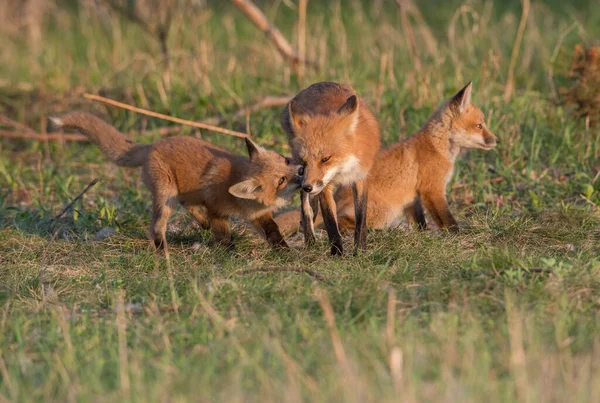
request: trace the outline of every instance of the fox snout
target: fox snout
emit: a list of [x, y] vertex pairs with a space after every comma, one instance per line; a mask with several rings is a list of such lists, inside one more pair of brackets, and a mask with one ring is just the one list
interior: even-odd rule
[[486, 129], [484, 132], [484, 141], [486, 146], [490, 148], [492, 148], [499, 144], [499, 139], [492, 133], [488, 130]]
[[316, 182], [310, 183], [306, 181], [303, 181], [302, 186], [303, 191], [307, 193], [313, 194], [317, 194], [321, 192], [324, 187], [323, 181], [321, 180], [317, 180]]

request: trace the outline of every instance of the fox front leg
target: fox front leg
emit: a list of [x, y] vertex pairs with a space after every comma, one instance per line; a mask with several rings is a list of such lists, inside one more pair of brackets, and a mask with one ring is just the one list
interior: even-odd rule
[[322, 212], [323, 221], [327, 231], [329, 240], [331, 244], [331, 255], [343, 255], [343, 244], [337, 221], [337, 211], [335, 201], [333, 195], [333, 190], [331, 186], [327, 186], [319, 195], [319, 200]]
[[459, 228], [457, 223], [450, 211], [444, 192], [437, 192], [422, 194], [422, 203], [441, 230], [445, 229], [451, 232], [455, 233], [459, 231]]
[[305, 240], [305, 244], [308, 246], [312, 245], [316, 242], [315, 235], [314, 222], [317, 212], [312, 208], [312, 204], [315, 204], [308, 193], [301, 191], [301, 224], [304, 234]]

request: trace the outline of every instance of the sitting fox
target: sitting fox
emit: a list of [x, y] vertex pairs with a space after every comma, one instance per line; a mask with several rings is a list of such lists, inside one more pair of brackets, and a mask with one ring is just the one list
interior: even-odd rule
[[[409, 222], [423, 229], [427, 228], [423, 208], [428, 211], [434, 222], [441, 228], [454, 232], [458, 231], [458, 225], [450, 211], [446, 196], [446, 188], [453, 174], [455, 161], [462, 148], [477, 148], [487, 150], [494, 148], [499, 142], [496, 136], [489, 131], [485, 123], [483, 112], [471, 103], [472, 84], [469, 83], [436, 111], [419, 131], [401, 142], [379, 152], [368, 177], [369, 198], [367, 205], [367, 223], [370, 228], [381, 229], [390, 227], [399, 215], [404, 214]], [[341, 229], [347, 231], [355, 227], [355, 213], [352, 190], [347, 186], [341, 186], [335, 194], [338, 221]], [[297, 229], [300, 219], [298, 211], [290, 211], [274, 218], [284, 233], [292, 232]], [[319, 220], [314, 225], [319, 225], [323, 222]]]
[[273, 151], [268, 151], [246, 138], [249, 158], [237, 155], [199, 139], [187, 137], [173, 137], [147, 145], [137, 144], [103, 120], [85, 112], [72, 112], [59, 117], [50, 117], [52, 123], [58, 128], [76, 129], [88, 137], [112, 162], [125, 167], [142, 167], [142, 179], [152, 194], [153, 214], [150, 229], [150, 236], [157, 250], [165, 249], [167, 245], [165, 235], [168, 221], [178, 201], [203, 227], [210, 227], [217, 243], [229, 247], [233, 246], [228, 218], [233, 215], [249, 220], [251, 224], [263, 231], [268, 243], [275, 247], [288, 247], [272, 217], [272, 211], [284, 205], [301, 185], [302, 166], [293, 164], [290, 160]]

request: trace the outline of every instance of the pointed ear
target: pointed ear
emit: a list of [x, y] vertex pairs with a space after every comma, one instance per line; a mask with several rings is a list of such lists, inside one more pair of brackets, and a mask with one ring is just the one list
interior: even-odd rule
[[358, 109], [358, 99], [356, 95], [351, 95], [346, 101], [339, 109], [337, 113], [340, 115], [345, 116], [351, 115], [355, 113]]
[[261, 187], [259, 182], [256, 179], [252, 178], [247, 180], [240, 182], [234, 185], [229, 188], [229, 193], [236, 197], [244, 199], [250, 199], [252, 200], [257, 198], [257, 194], [261, 191]]
[[252, 141], [249, 137], [245, 137], [245, 140], [250, 160], [251, 160], [256, 156], [265, 150], [264, 148], [258, 145]]
[[301, 128], [305, 123], [304, 113], [295, 100], [291, 100], [288, 104], [288, 112], [291, 125], [293, 130], [297, 130]]
[[469, 83], [451, 98], [450, 105], [460, 113], [464, 112], [469, 105], [471, 104], [472, 82]]

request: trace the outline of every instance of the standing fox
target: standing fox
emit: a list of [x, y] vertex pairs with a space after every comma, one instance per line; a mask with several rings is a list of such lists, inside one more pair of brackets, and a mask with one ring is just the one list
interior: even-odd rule
[[368, 192], [366, 178], [373, 164], [376, 154], [380, 147], [379, 127], [376, 119], [352, 87], [332, 82], [321, 82], [312, 85], [298, 93], [289, 103], [282, 113], [281, 124], [288, 136], [293, 152], [293, 156], [303, 164], [304, 168], [301, 214], [305, 238], [308, 243], [314, 241], [313, 214], [316, 214], [317, 205], [314, 199], [317, 195], [331, 246], [331, 255], [343, 254], [342, 240], [338, 226], [336, 208], [333, 192], [336, 185], [351, 185], [354, 204], [355, 228], [354, 237], [355, 247], [362, 249], [366, 248], [366, 227]]
[[167, 223], [178, 201], [184, 206], [193, 218], [205, 227], [209, 226], [214, 233], [215, 241], [227, 247], [232, 246], [231, 233], [228, 220], [230, 216], [238, 216], [247, 219], [255, 226], [263, 231], [269, 244], [275, 247], [288, 247], [272, 217], [272, 211], [286, 203], [300, 186], [301, 179], [298, 175], [303, 168], [278, 154], [264, 149], [246, 138], [249, 158], [232, 154], [228, 151], [201, 140], [188, 137], [174, 137], [148, 145], [136, 144], [104, 121], [88, 113], [73, 112], [62, 116], [51, 118], [52, 123], [59, 128], [77, 129], [97, 145], [108, 158], [119, 166], [132, 167], [143, 166], [142, 177], [153, 196], [153, 213], [150, 234], [157, 251], [167, 247], [165, 235]]
[[[381, 151], [378, 155], [368, 178], [369, 196], [367, 211], [368, 227], [382, 229], [390, 226], [402, 212], [410, 223], [425, 230], [426, 224], [423, 207], [427, 210], [434, 221], [440, 228], [454, 232], [458, 231], [458, 225], [450, 211], [446, 197], [446, 187], [453, 174], [455, 161], [461, 148], [477, 148], [487, 150], [494, 148], [499, 142], [496, 136], [489, 131], [484, 121], [484, 114], [479, 108], [471, 104], [472, 85], [469, 83], [433, 114], [421, 130], [401, 142]], [[352, 191], [345, 186], [336, 191], [337, 217], [342, 230], [349, 230], [354, 226], [356, 215], [352, 207]], [[298, 226], [299, 218], [297, 212], [287, 212], [275, 218], [284, 232], [290, 232]]]

